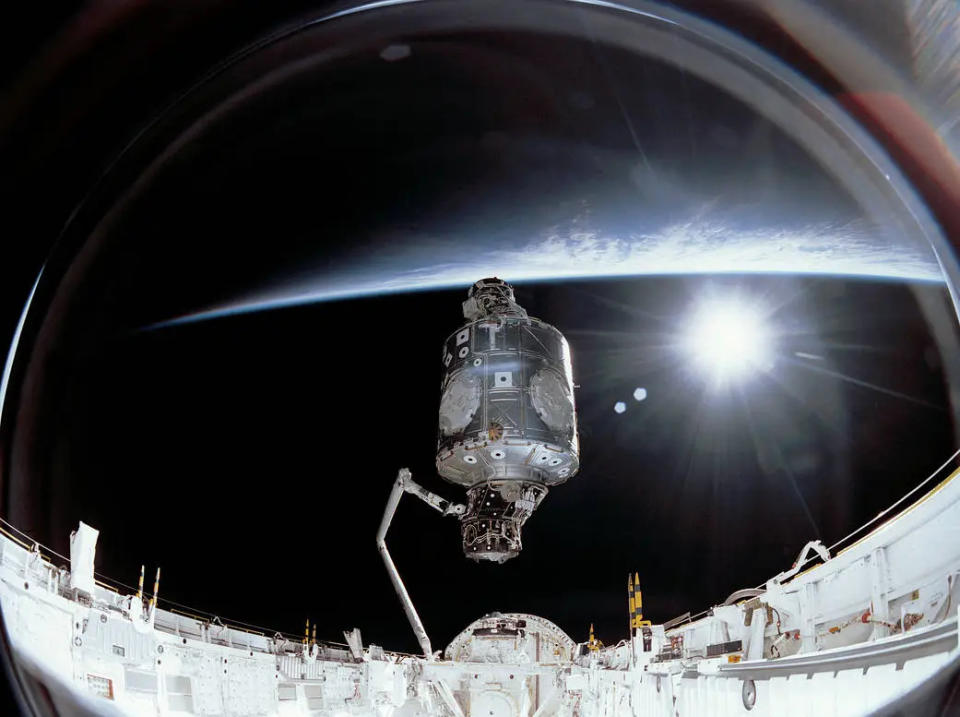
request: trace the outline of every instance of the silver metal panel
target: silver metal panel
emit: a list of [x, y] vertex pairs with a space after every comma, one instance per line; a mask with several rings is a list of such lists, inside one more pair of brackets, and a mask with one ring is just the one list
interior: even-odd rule
[[126, 689], [136, 691], [151, 693], [156, 693], [158, 690], [157, 673], [139, 670], [127, 669], [124, 674]]
[[168, 707], [171, 711], [176, 711], [188, 713], [193, 713], [193, 700], [192, 695], [186, 694], [170, 694], [167, 699]]
[[[549, 486], [564, 482], [579, 470], [579, 451], [569, 349], [563, 336], [552, 326], [533, 318], [510, 316], [476, 321], [451, 334], [445, 343], [444, 357], [453, 356], [443, 375], [437, 465], [439, 474], [449, 481], [468, 487], [497, 478], [516, 478]], [[475, 378], [480, 388], [478, 405], [468, 422], [462, 421], [473, 407], [454, 400], [474, 391], [468, 377]], [[457, 343], [468, 329], [472, 337], [471, 350], [461, 357], [465, 344], [457, 348]], [[539, 458], [548, 451], [549, 457]]]
[[182, 675], [166, 675], [165, 682], [167, 693], [192, 694], [191, 682], [189, 677]]

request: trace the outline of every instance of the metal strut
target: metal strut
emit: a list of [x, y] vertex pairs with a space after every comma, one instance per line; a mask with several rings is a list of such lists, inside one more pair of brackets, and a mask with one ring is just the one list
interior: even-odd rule
[[782, 572], [773, 578], [771, 582], [778, 583], [782, 583], [797, 574], [803, 566], [814, 558], [808, 557], [811, 552], [816, 552], [824, 562], [830, 560], [830, 551], [818, 539], [809, 541], [803, 548], [791, 569]]
[[426, 659], [432, 661], [434, 657], [430, 641], [425, 629], [386, 546], [385, 539], [400, 500], [405, 492], [415, 495], [443, 515], [462, 515], [465, 511], [465, 505], [455, 504], [428, 490], [413, 481], [411, 473], [408, 468], [402, 468], [399, 472], [388, 500], [376, 539], [377, 545], [394, 588], [400, 600], [406, 615]]

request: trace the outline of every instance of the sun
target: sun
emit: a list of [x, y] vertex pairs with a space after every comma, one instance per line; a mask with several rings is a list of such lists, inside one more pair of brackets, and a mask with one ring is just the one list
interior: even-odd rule
[[757, 308], [737, 299], [710, 301], [699, 306], [692, 315], [686, 334], [684, 347], [700, 370], [718, 382], [726, 382], [743, 377], [752, 371], [769, 369], [772, 362], [772, 339], [762, 313]]

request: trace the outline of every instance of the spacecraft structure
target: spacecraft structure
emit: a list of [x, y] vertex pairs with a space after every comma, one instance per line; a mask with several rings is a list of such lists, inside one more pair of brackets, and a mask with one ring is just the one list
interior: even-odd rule
[[504, 562], [521, 552], [521, 527], [547, 495], [548, 490], [574, 476], [579, 468], [579, 452], [570, 350], [566, 339], [556, 328], [529, 315], [516, 301], [512, 287], [498, 278], [487, 278], [474, 283], [463, 306], [464, 324], [445, 340], [442, 352], [443, 373], [439, 411], [436, 465], [440, 477], [467, 490], [466, 509], [459, 515], [464, 554], [471, 559]]
[[[959, 660], [958, 609], [960, 602], [960, 545], [955, 537], [960, 518], [960, 470], [956, 470], [908, 509], [835, 556], [815, 542], [806, 548], [792, 567], [755, 588], [739, 591], [698, 615], [687, 614], [663, 623], [631, 622], [629, 635], [618, 642], [588, 640], [585, 624], [577, 641], [545, 617], [520, 613], [490, 613], [471, 623], [443, 650], [419, 657], [363, 643], [359, 630], [345, 631], [342, 643], [260, 631], [181, 609], [165, 610], [140, 590], [117, 590], [95, 577], [94, 562], [98, 532], [82, 523], [72, 537], [68, 570], [44, 556], [49, 551], [0, 527], [0, 599], [6, 630], [28, 688], [63, 715], [269, 715], [273, 717], [631, 717], [679, 717], [808, 714], [851, 717], [884, 708]], [[884, 714], [914, 714], [904, 706]]]
[[577, 473], [578, 451], [569, 349], [559, 331], [527, 315], [503, 281], [485, 278], [473, 286], [463, 309], [468, 322], [444, 343], [437, 465], [442, 477], [467, 489], [466, 504], [454, 503], [416, 484], [408, 469], [399, 470], [377, 536], [377, 545], [424, 654], [419, 657], [364, 644], [358, 629], [343, 632], [345, 644], [320, 641], [307, 629], [300, 638], [158, 605], [159, 569], [151, 598], [145, 594], [143, 568], [137, 590], [110, 587], [94, 569], [99, 532], [82, 522], [70, 539], [69, 568], [47, 558], [48, 550], [0, 519], [0, 600], [6, 631], [28, 697], [60, 714], [340, 716], [387, 717], [678, 717], [804, 714], [844, 717], [886, 709], [886, 714], [913, 714], [912, 691], [960, 661], [960, 540], [960, 470], [954, 466], [960, 450], [888, 511], [929, 483], [927, 493], [889, 520], [874, 526], [875, 518], [843, 540], [858, 538], [839, 552], [811, 540], [790, 568], [699, 613], [656, 624], [643, 619], [638, 576], [629, 580], [624, 613], [630, 631], [618, 643], [593, 635], [578, 643], [551, 621], [533, 614], [492, 612], [469, 624], [444, 650], [435, 652], [387, 549], [385, 537], [402, 495], [412, 493], [443, 515], [458, 518], [467, 556], [501, 562], [520, 552], [520, 528], [551, 488]]
[[454, 516], [460, 519], [463, 550], [468, 558], [502, 563], [521, 552], [521, 528], [546, 495], [549, 488], [567, 481], [580, 468], [570, 349], [563, 335], [554, 327], [529, 315], [516, 301], [511, 285], [497, 278], [485, 278], [473, 284], [462, 307], [467, 322], [445, 340], [442, 354], [443, 374], [438, 425], [437, 470], [443, 479], [467, 489], [467, 504], [454, 503], [419, 485], [406, 467], [399, 470], [376, 537], [377, 548], [425, 659], [434, 660], [433, 648], [426, 631], [386, 545], [386, 535], [403, 494], [412, 494], [445, 516]]

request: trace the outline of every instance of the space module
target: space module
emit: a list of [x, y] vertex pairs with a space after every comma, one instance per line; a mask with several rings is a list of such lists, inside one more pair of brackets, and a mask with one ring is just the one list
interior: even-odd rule
[[579, 467], [577, 430], [569, 343], [556, 328], [529, 315], [515, 300], [512, 287], [499, 279], [489, 278], [474, 283], [462, 308], [468, 322], [448, 337], [442, 351], [443, 374], [439, 412], [439, 431], [436, 464], [442, 478], [467, 489], [467, 505], [460, 518], [464, 554], [469, 558], [502, 562], [521, 552], [521, 527], [553, 487], [575, 475]]

